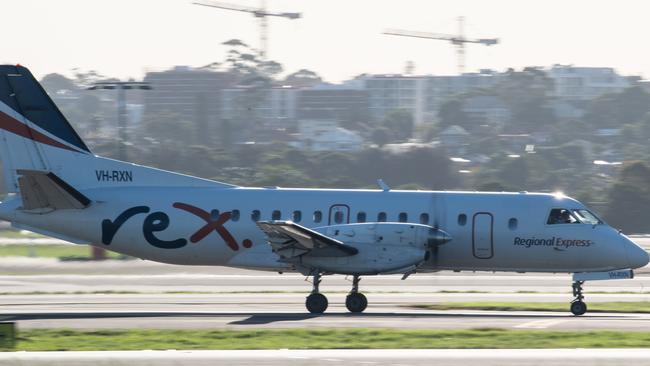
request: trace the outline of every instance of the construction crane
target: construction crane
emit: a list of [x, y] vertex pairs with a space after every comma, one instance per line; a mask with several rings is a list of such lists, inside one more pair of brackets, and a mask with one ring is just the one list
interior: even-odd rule
[[301, 13], [287, 12], [270, 12], [266, 10], [266, 1], [262, 0], [259, 8], [250, 7], [226, 3], [207, 0], [196, 1], [192, 4], [198, 5], [229, 10], [238, 11], [248, 13], [259, 19], [260, 29], [260, 40], [259, 53], [262, 60], [265, 60], [268, 53], [268, 22], [267, 17], [277, 17], [290, 19], [292, 20], [301, 18]]
[[413, 31], [394, 29], [388, 29], [383, 32], [383, 34], [390, 35], [420, 38], [449, 41], [456, 46], [458, 59], [458, 70], [459, 74], [463, 74], [465, 71], [465, 45], [468, 43], [472, 43], [481, 44], [487, 46], [495, 45], [499, 43], [499, 39], [495, 38], [486, 38], [482, 39], [466, 38], [464, 34], [464, 17], [458, 17], [458, 34], [454, 35]]

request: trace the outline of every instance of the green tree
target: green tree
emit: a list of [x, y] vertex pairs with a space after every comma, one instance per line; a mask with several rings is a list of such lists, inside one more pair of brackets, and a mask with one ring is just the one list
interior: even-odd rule
[[650, 187], [647, 185], [650, 180], [650, 168], [642, 162], [633, 162], [625, 166], [622, 170], [618, 179], [611, 188], [609, 192], [609, 205], [606, 211], [605, 219], [613, 226], [617, 227], [628, 233], [645, 233], [650, 232], [650, 216], [648, 213], [648, 207], [650, 207]]
[[382, 126], [389, 130], [393, 140], [401, 141], [406, 140], [412, 137], [414, 128], [414, 122], [412, 114], [408, 110], [402, 109], [398, 109], [392, 111], [387, 114], [382, 122]]
[[644, 119], [650, 110], [650, 95], [637, 85], [633, 87], [627, 88], [620, 93], [607, 94], [593, 100], [589, 106], [584, 119], [588, 123], [598, 128], [617, 128], [625, 124], [637, 123]]
[[313, 86], [322, 82], [322, 78], [315, 72], [307, 69], [302, 69], [286, 76], [282, 84], [300, 88]]
[[463, 109], [464, 99], [450, 99], [441, 104], [439, 108], [438, 114], [440, 121], [439, 126], [440, 130], [444, 129], [451, 126], [456, 125], [460, 126], [466, 129], [470, 127], [468, 121], [467, 115], [464, 113]]
[[74, 83], [74, 81], [60, 74], [56, 73], [52, 73], [46, 75], [42, 78], [40, 82], [43, 87], [48, 93], [53, 94], [62, 91], [75, 91], [80, 88]]
[[522, 71], [508, 70], [498, 85], [496, 86], [495, 91], [500, 98], [508, 107], [512, 114], [511, 123], [505, 127], [507, 131], [516, 133], [546, 130], [556, 122], [556, 118], [553, 111], [550, 107], [551, 96], [554, 86], [553, 80], [548, 77], [544, 70], [534, 67], [526, 67]]

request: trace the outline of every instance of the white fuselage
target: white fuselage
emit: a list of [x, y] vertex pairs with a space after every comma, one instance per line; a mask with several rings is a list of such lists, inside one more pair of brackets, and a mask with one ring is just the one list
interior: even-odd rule
[[290, 220], [309, 228], [364, 222], [404, 222], [429, 225], [443, 230], [453, 237], [451, 241], [436, 248], [419, 267], [418, 271], [463, 270], [557, 272], [586, 272], [638, 267], [647, 264], [647, 253], [618, 231], [604, 224], [549, 224], [547, 220], [552, 209], [583, 209], [582, 204], [570, 198], [548, 194], [403, 191], [256, 188], [207, 188], [126, 187], [94, 189], [83, 191], [94, 203], [84, 210], [57, 210], [43, 215], [16, 210], [20, 204], [19, 197], [4, 202], [0, 208], [0, 216], [24, 226], [104, 247], [110, 250], [145, 259], [168, 263], [190, 265], [217, 265], [283, 271], [295, 269], [292, 264], [281, 261], [268, 244], [265, 235], [256, 225], [257, 220]]

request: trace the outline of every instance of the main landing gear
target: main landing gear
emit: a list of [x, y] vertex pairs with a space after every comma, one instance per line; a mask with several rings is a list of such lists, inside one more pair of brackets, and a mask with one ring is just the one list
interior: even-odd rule
[[355, 313], [359, 313], [363, 312], [366, 308], [368, 304], [367, 298], [362, 293], [358, 292], [358, 286], [360, 279], [359, 275], [354, 275], [352, 283], [353, 283], [351, 291], [346, 298], [346, 308], [351, 312]]
[[585, 302], [583, 302], [584, 297], [582, 293], [582, 286], [584, 283], [584, 281], [574, 281], [572, 285], [574, 299], [571, 303], [570, 310], [574, 315], [579, 316], [585, 314], [587, 310], [587, 306]]
[[314, 314], [318, 314], [322, 313], [326, 310], [328, 306], [328, 302], [327, 297], [319, 292], [319, 285], [321, 281], [321, 274], [318, 272], [316, 272], [313, 277], [313, 288], [311, 294], [307, 297], [306, 302], [306, 307], [309, 312]]
[[[306, 307], [309, 312], [315, 314], [319, 314], [324, 313], [328, 306], [328, 301], [327, 297], [319, 292], [319, 286], [322, 276], [320, 272], [315, 272], [313, 276], [313, 288], [311, 294], [306, 299]], [[358, 292], [360, 277], [356, 274], [353, 278], [351, 291], [346, 298], [346, 308], [353, 313], [360, 313], [364, 311], [368, 304], [367, 298], [362, 293]]]

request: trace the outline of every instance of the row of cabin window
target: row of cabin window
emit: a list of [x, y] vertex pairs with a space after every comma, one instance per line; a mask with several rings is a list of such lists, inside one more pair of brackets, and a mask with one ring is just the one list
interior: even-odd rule
[[[344, 223], [344, 217], [343, 212], [338, 211], [334, 213], [333, 220], [335, 224], [340, 224]], [[324, 215], [318, 210], [313, 213], [312, 219], [314, 223], [321, 223]], [[298, 223], [302, 220], [302, 212], [298, 210], [292, 211], [292, 221]], [[367, 215], [364, 211], [357, 212], [357, 223], [363, 223], [367, 221]], [[426, 213], [421, 213], [419, 217], [420, 224], [429, 225], [429, 215]], [[253, 210], [251, 213], [251, 220], [258, 221], [261, 219], [261, 210]], [[458, 224], [463, 227], [467, 222], [467, 214], [459, 214], [458, 219]], [[231, 210], [231, 221], [237, 221], [240, 219], [240, 210]], [[273, 210], [271, 216], [271, 220], [280, 220], [282, 215], [280, 210]], [[386, 212], [379, 212], [377, 216], [377, 222], [387, 222], [387, 216]], [[508, 223], [509, 229], [514, 230], [517, 228], [518, 220], [515, 218], [511, 218]], [[408, 215], [405, 211], [398, 214], [398, 222], [408, 222]], [[215, 220], [219, 215], [219, 210], [213, 210], [211, 215]]]
[[[345, 217], [342, 211], [338, 211], [334, 213], [333, 220], [334, 223], [339, 224], [345, 223]], [[315, 223], [321, 223], [323, 219], [323, 212], [318, 210], [312, 214], [312, 221]], [[292, 211], [291, 220], [294, 222], [298, 223], [302, 221], [302, 212], [298, 210]], [[367, 216], [366, 212], [361, 211], [357, 213], [357, 223], [363, 223], [367, 221]], [[262, 215], [260, 210], [253, 210], [250, 217], [252, 221], [259, 221]], [[429, 224], [429, 214], [425, 213], [421, 213], [419, 217], [420, 224]], [[379, 212], [377, 215], [377, 222], [387, 222], [388, 217], [386, 212]], [[282, 216], [281, 210], [274, 210], [271, 214], [271, 220], [280, 220]], [[240, 219], [240, 211], [235, 209], [231, 211], [231, 221], [237, 221]], [[408, 222], [408, 215], [405, 211], [398, 214], [398, 222]], [[211, 215], [215, 220], [219, 215], [219, 210], [213, 210]]]
[[[510, 218], [508, 221], [508, 226], [510, 230], [515, 230], [517, 229], [518, 221], [516, 218]], [[458, 217], [458, 225], [461, 226], [465, 226], [467, 223], [467, 215], [465, 214], [459, 214]]]

